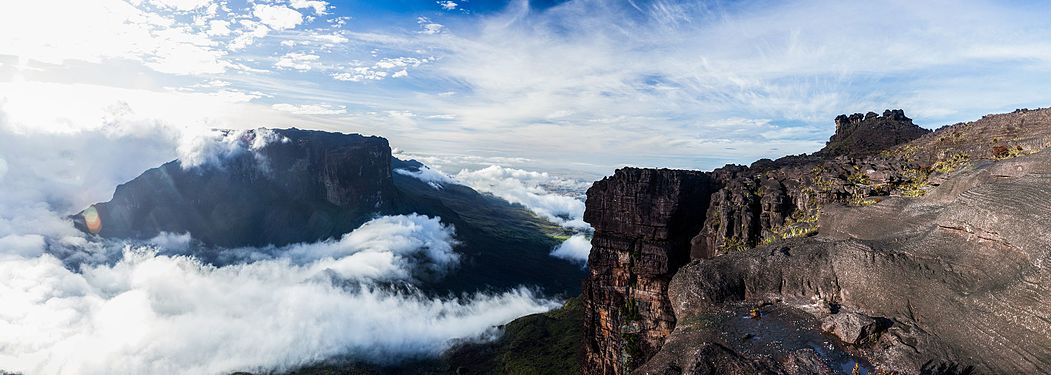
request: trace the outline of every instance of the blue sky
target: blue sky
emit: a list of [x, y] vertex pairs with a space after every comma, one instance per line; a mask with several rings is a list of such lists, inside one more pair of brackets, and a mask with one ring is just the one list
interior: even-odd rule
[[179, 127], [298, 127], [382, 135], [406, 155], [446, 165], [501, 163], [604, 174], [621, 165], [660, 166], [702, 169], [819, 149], [831, 132], [835, 114], [902, 108], [920, 124], [931, 128], [1018, 108], [1048, 106], [1051, 96], [1051, 25], [1045, 19], [1051, 5], [1039, 2], [927, 1], [676, 2], [659, 0], [479, 1], [157, 0], [65, 1], [46, 7], [31, 2], [6, 2], [0, 6], [0, 108], [12, 127], [34, 132], [66, 132], [98, 129], [117, 122], [152, 121]]

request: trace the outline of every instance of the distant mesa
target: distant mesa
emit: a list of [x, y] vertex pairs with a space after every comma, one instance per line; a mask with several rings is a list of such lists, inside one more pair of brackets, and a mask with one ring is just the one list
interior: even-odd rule
[[416, 178], [392, 172], [396, 169], [416, 171], [423, 167], [421, 163], [393, 158], [388, 141], [380, 137], [295, 129], [258, 130], [282, 141], [259, 145], [254, 134], [240, 137], [249, 141], [245, 150], [224, 153], [218, 158], [206, 157], [203, 164], [186, 168], [177, 159], [152, 169], [117, 187], [110, 201], [97, 203], [71, 218], [78, 229], [104, 238], [147, 241], [163, 233], [190, 234], [193, 244], [190, 253], [208, 263], [223, 264], [225, 248], [281, 246], [339, 238], [378, 216], [420, 214], [438, 218], [455, 229], [456, 250], [461, 256], [460, 268], [438, 280], [427, 280], [420, 288], [442, 292], [456, 292], [507, 289], [524, 285], [540, 287], [552, 294], [577, 294], [583, 273], [579, 266], [548, 255], [559, 244], [560, 228], [539, 218], [523, 207], [461, 185], [449, 184], [439, 190]]

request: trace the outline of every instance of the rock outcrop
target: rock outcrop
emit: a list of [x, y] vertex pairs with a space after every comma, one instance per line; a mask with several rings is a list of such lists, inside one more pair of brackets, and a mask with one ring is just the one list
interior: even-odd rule
[[673, 274], [689, 260], [690, 239], [699, 228], [711, 194], [718, 189], [717, 182], [705, 173], [675, 170], [653, 170], [626, 168], [617, 171], [615, 175], [596, 182], [588, 192], [587, 209], [584, 219], [595, 229], [589, 261], [590, 270], [583, 291], [585, 342], [585, 371], [590, 373], [619, 374], [637, 366], [656, 353], [674, 326], [675, 319], [667, 299], [667, 286]]
[[[637, 340], [625, 333], [618, 297], [632, 293], [627, 284], [608, 281], [641, 277], [628, 266], [608, 263], [611, 248], [625, 249], [596, 234], [592, 258], [604, 267], [593, 268], [585, 287], [585, 325], [602, 328], [585, 330], [588, 353], [585, 371], [592, 374], [639, 373], [850, 373], [855, 365], [860, 371], [891, 370], [903, 373], [951, 373], [968, 371], [1029, 372], [1046, 367], [1047, 352], [1015, 343], [1036, 339], [1048, 318], [1040, 292], [1046, 276], [1040, 267], [1049, 243], [1042, 228], [1022, 224], [1033, 236], [1005, 238], [1010, 223], [1032, 221], [1049, 211], [1036, 202], [1051, 196], [1041, 185], [1043, 157], [1018, 158], [1044, 150], [1051, 140], [1051, 109], [987, 116], [975, 122], [950, 126], [932, 133], [916, 126], [901, 111], [837, 117], [837, 131], [825, 149], [813, 154], [758, 161], [750, 166], [729, 166], [705, 173], [705, 187], [715, 189], [698, 222], [641, 221], [634, 227], [616, 225], [617, 243], [632, 244], [646, 239], [650, 225], [696, 228], [689, 245], [692, 263], [674, 273], [667, 297], [645, 293], [648, 300], [667, 304], [650, 312], [672, 310], [672, 314], [656, 314], [663, 323], [646, 325], [646, 344], [631, 357], [625, 348]], [[617, 192], [631, 192], [632, 187], [604, 188], [618, 183], [604, 180], [589, 192], [588, 218], [616, 217], [636, 206], [675, 205], [664, 197], [629, 193], [635, 200], [617, 199]], [[979, 323], [973, 333], [950, 317], [958, 312]], [[759, 327], [739, 323], [750, 315], [761, 316]], [[628, 175], [641, 175], [642, 170], [610, 177], [628, 184]], [[667, 258], [680, 255], [682, 248], [669, 246]], [[779, 337], [782, 345], [768, 345], [770, 337]], [[660, 336], [670, 326], [675, 328], [670, 336]], [[827, 334], [839, 338], [830, 345]], [[812, 346], [830, 348], [815, 353]]]
[[855, 157], [874, 154], [897, 145], [911, 141], [929, 133], [931, 131], [915, 125], [910, 118], [906, 117], [903, 110], [886, 110], [881, 117], [874, 112], [869, 112], [864, 115], [857, 113], [849, 116], [841, 115], [835, 118], [836, 131], [822, 150], [816, 154], [823, 156], [851, 156]]

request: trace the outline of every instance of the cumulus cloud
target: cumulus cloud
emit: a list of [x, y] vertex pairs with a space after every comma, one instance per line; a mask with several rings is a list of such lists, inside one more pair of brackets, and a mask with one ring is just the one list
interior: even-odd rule
[[262, 149], [272, 142], [288, 142], [287, 138], [280, 136], [272, 130], [264, 128], [250, 130], [212, 130], [197, 132], [191, 132], [184, 134], [177, 147], [178, 157], [181, 166], [186, 169], [208, 165], [221, 165], [221, 160], [248, 152], [257, 151]]
[[586, 265], [590, 251], [592, 246], [589, 238], [583, 234], [575, 234], [566, 240], [561, 244], [551, 251], [551, 255], [555, 257], [568, 260], [582, 265]]
[[438, 1], [436, 2], [443, 10], [452, 11], [450, 10], [455, 10], [458, 6], [459, 4], [453, 1], [450, 1], [446, 0], [444, 1]]
[[315, 64], [320, 60], [320, 56], [312, 54], [290, 52], [280, 57], [274, 66], [280, 69], [293, 69], [301, 71], [307, 71], [311, 69], [313, 64]]
[[252, 14], [257, 18], [265, 25], [276, 30], [282, 30], [294, 28], [303, 22], [303, 17], [301, 13], [293, 9], [284, 6], [263, 4], [256, 4]]
[[395, 280], [408, 280], [414, 278], [414, 274], [424, 273], [427, 279], [439, 276], [458, 264], [460, 255], [452, 249], [456, 242], [454, 238], [454, 228], [443, 224], [439, 219], [414, 214], [410, 215], [386, 216], [372, 220], [337, 240], [324, 241], [316, 243], [293, 245], [273, 252], [301, 263], [315, 263], [312, 267], [331, 270], [344, 279]]
[[355, 66], [343, 68], [342, 72], [333, 73], [332, 77], [337, 80], [358, 82], [372, 80], [381, 80], [388, 77], [396, 78], [400, 78], [408, 76], [408, 69], [419, 67], [424, 64], [429, 63], [435, 60], [429, 57], [424, 58], [410, 57], [393, 57], [380, 59], [370, 66]]
[[312, 9], [316, 15], [326, 15], [327, 11], [326, 9], [328, 5], [327, 1], [313, 0], [291, 0], [290, 4], [293, 8], [300, 9], [304, 9], [308, 8]]

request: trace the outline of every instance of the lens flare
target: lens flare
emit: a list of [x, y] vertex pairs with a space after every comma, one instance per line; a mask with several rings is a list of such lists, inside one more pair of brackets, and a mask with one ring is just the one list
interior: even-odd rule
[[97, 234], [101, 231], [102, 227], [102, 222], [100, 217], [95, 207], [91, 206], [82, 213], [86, 226], [89, 232], [93, 234]]

